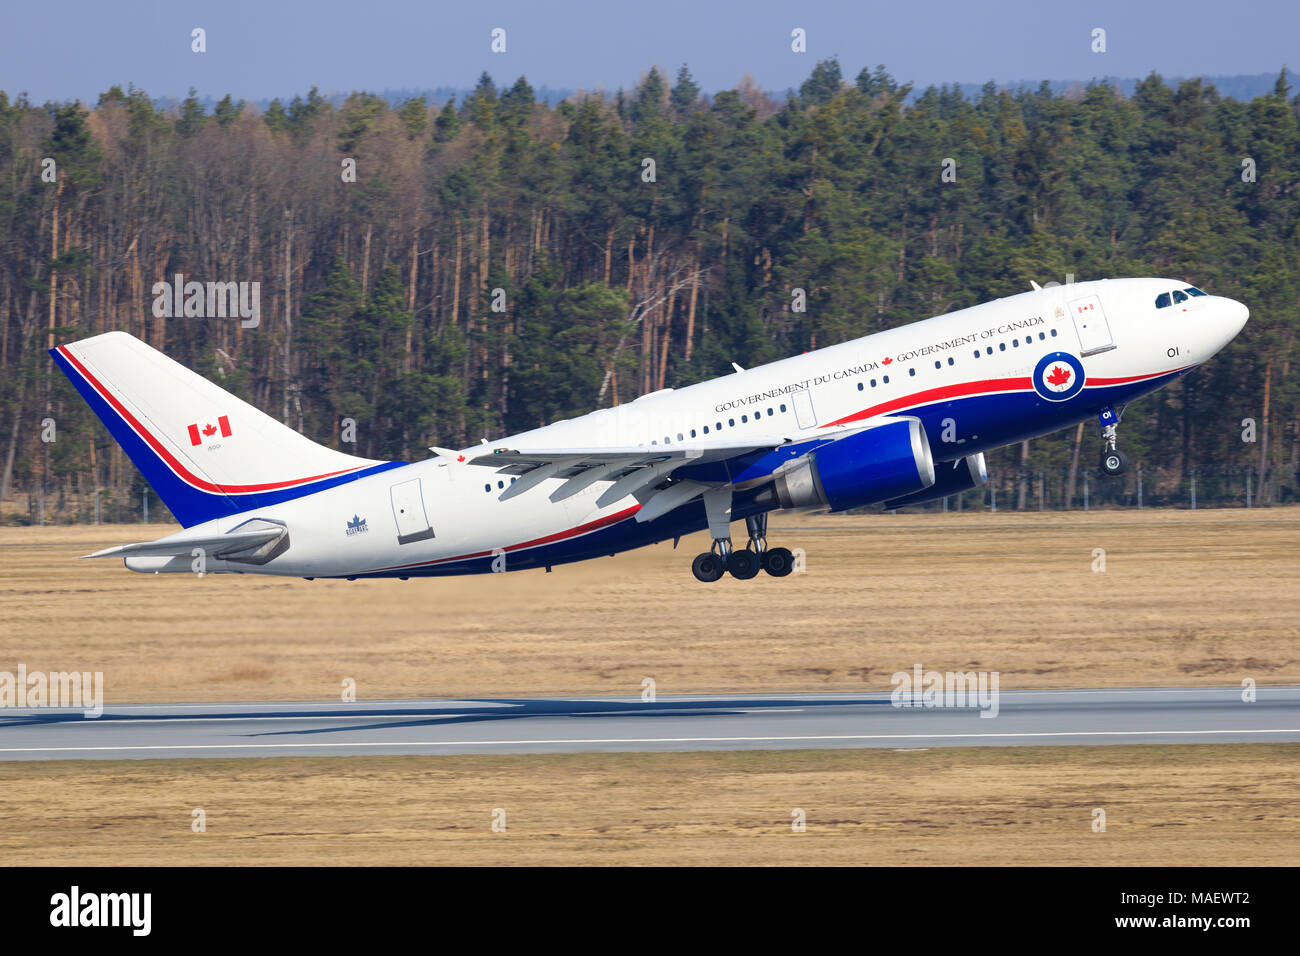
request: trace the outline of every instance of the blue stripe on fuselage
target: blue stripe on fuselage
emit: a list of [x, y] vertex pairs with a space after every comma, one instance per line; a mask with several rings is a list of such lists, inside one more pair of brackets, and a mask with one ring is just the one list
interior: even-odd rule
[[[1134, 383], [1088, 387], [1072, 400], [1058, 403], [1046, 401], [1031, 390], [962, 397], [896, 411], [890, 414], [916, 416], [925, 424], [937, 460], [952, 460], [1050, 433], [1095, 416], [1102, 408], [1125, 404], [1189, 372], [1190, 368]], [[697, 499], [651, 522], [637, 523], [634, 517], [576, 538], [505, 554], [506, 570], [520, 570], [570, 563], [629, 550], [704, 530], [708, 525], [702, 501]], [[494, 559], [491, 555], [397, 570], [354, 575], [358, 577], [439, 576], [491, 572]], [[753, 474], [761, 464], [771, 462], [773, 467], [789, 457], [789, 450], [807, 451], [831, 439], [815, 438], [733, 460], [731, 474]], [[736, 521], [762, 510], [753, 503], [757, 490], [736, 494], [731, 515]], [[945, 418], [954, 419], [958, 436], [977, 435], [962, 444], [943, 443], [940, 439]], [[723, 462], [699, 466], [699, 475], [703, 475]], [[675, 475], [685, 477], [687, 469], [680, 469]]]

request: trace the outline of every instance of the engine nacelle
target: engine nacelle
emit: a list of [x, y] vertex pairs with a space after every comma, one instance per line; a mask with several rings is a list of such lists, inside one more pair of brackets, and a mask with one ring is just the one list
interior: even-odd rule
[[987, 473], [983, 454], [979, 453], [953, 462], [942, 462], [936, 465], [936, 481], [929, 488], [888, 501], [883, 505], [887, 510], [907, 505], [923, 503], [936, 500], [984, 485], [987, 479]]
[[927, 437], [918, 419], [906, 418], [856, 433], [819, 447], [791, 464], [775, 476], [775, 489], [782, 508], [826, 507], [838, 511], [874, 503], [928, 489], [935, 481], [935, 470]]

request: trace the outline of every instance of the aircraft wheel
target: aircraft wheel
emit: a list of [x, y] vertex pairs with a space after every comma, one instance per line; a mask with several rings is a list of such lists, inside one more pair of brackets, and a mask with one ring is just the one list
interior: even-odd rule
[[790, 574], [793, 569], [793, 554], [788, 548], [778, 547], [762, 552], [762, 569], [774, 577], [783, 577]]
[[1112, 477], [1124, 474], [1128, 463], [1127, 455], [1119, 449], [1112, 450], [1103, 448], [1100, 459], [1100, 470], [1105, 474]]
[[760, 564], [758, 554], [748, 549], [738, 549], [732, 551], [727, 560], [727, 569], [733, 577], [744, 580], [753, 578], [760, 571]]
[[719, 580], [726, 569], [723, 559], [718, 555], [711, 552], [706, 552], [698, 555], [694, 560], [692, 566], [692, 572], [699, 581], [706, 582], [713, 582]]

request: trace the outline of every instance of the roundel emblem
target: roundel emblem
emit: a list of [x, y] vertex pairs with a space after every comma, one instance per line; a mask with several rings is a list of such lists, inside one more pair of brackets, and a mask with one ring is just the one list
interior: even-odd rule
[[1034, 388], [1039, 395], [1047, 400], [1057, 402], [1071, 399], [1082, 390], [1085, 380], [1084, 369], [1079, 359], [1069, 353], [1055, 352], [1047, 355], [1040, 360], [1035, 368], [1032, 380]]

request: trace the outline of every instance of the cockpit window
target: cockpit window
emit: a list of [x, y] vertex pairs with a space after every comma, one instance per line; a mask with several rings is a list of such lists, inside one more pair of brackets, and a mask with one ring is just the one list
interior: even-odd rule
[[1170, 293], [1163, 293], [1156, 297], [1155, 303], [1156, 309], [1165, 308], [1171, 306], [1171, 298]]
[[1187, 301], [1189, 296], [1182, 292], [1177, 290], [1173, 291], [1173, 301], [1175, 304]]
[[1194, 287], [1189, 287], [1184, 290], [1189, 296], [1204, 296], [1207, 294], [1198, 288]]

